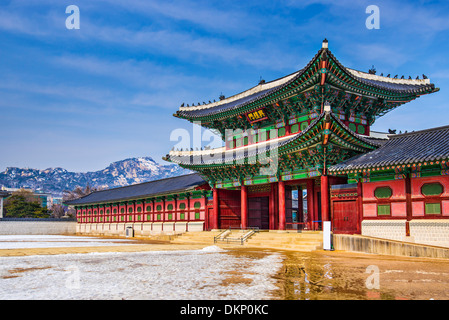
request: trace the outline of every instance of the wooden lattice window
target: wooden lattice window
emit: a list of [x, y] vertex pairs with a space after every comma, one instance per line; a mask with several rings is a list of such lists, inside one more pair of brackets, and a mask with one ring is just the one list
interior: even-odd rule
[[146, 207], [146, 211], [149, 212], [153, 211], [152, 210], [152, 208], [150, 205]]
[[365, 127], [362, 125], [358, 125], [357, 128], [357, 133], [360, 134], [365, 134]]
[[167, 206], [167, 210], [172, 211], [173, 210], [173, 206], [174, 205], [170, 204]]
[[282, 127], [278, 129], [278, 136], [280, 137], [285, 136], [286, 132], [286, 128], [284, 127]]
[[435, 202], [437, 203], [425, 203], [425, 214], [441, 214], [441, 203], [439, 202]]
[[133, 213], [133, 209], [131, 206], [128, 210], [128, 213]]
[[376, 198], [381, 199], [387, 199], [391, 197], [392, 195], [392, 189], [389, 187], [379, 187], [375, 189], [374, 194]]
[[349, 125], [348, 126], [351, 131], [356, 132], [356, 125], [353, 123], [349, 123]]
[[201, 203], [198, 201], [197, 200], [194, 204], [194, 208], [196, 209], [200, 209], [201, 207]]
[[421, 193], [426, 196], [438, 196], [442, 194], [443, 192], [443, 186], [439, 183], [426, 183], [428, 184], [424, 184], [421, 188]]
[[138, 207], [137, 210], [138, 213], [141, 213], [142, 212], [142, 208], [140, 207]]
[[295, 124], [291, 126], [291, 133], [295, 133], [299, 132], [299, 124]]
[[162, 211], [162, 206], [161, 205], [157, 205], [156, 210], [158, 211]]
[[382, 202], [383, 201], [388, 200], [392, 195], [392, 189], [389, 187], [377, 187], [374, 192], [374, 196], [379, 200], [381, 201], [377, 204], [377, 215], [380, 216], [387, 216], [391, 215], [391, 207], [390, 203], [386, 203]]
[[184, 210], [186, 208], [186, 204], [185, 203], [181, 203], [179, 206], [180, 211], [181, 210]]
[[301, 131], [304, 131], [309, 125], [307, 121], [303, 122], [302, 122], [300, 126]]
[[378, 204], [377, 207], [377, 214], [378, 216], [391, 215], [391, 209], [390, 204]]
[[425, 204], [425, 214], [433, 215], [437, 214], [441, 214], [441, 202], [440, 197], [444, 190], [443, 186], [439, 183], [426, 183], [428, 184], [424, 184], [421, 188], [421, 193], [426, 197]]

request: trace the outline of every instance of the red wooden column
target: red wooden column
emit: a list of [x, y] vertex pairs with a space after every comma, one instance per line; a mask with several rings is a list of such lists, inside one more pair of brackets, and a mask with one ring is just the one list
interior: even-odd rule
[[248, 193], [247, 186], [243, 185], [241, 187], [241, 225], [242, 229], [246, 229], [248, 226]]
[[321, 178], [321, 213], [322, 221], [329, 221], [330, 216], [329, 211], [329, 180], [327, 175], [322, 175]]
[[358, 217], [357, 224], [357, 234], [361, 234], [361, 225], [363, 214], [363, 191], [362, 178], [359, 178], [359, 180], [357, 184], [357, 193], [358, 201], [357, 199], [358, 205], [358, 212], [357, 219]]
[[283, 181], [279, 181], [278, 183], [279, 203], [279, 230], [285, 230], [285, 225], [286, 219], [285, 212], [286, 214], [285, 203], [285, 182]]
[[308, 179], [307, 182], [307, 206], [308, 224], [308, 228], [312, 230], [316, 229], [314, 228], [315, 224], [312, 222], [315, 218], [314, 209], [314, 186], [315, 184], [314, 179]]
[[269, 228], [270, 230], [274, 230], [275, 228], [275, 212], [276, 208], [275, 203], [276, 203], [275, 199], [276, 195], [276, 187], [275, 183], [271, 183], [271, 190], [269, 200]]
[[412, 219], [412, 208], [411, 179], [410, 173], [408, 173], [407, 172], [405, 181], [406, 197], [406, 217], [407, 215], [406, 222], [406, 227], [405, 234], [406, 236], [410, 236], [410, 226], [409, 224]]
[[219, 213], [219, 207], [218, 190], [217, 188], [213, 188], [213, 220], [212, 229], [218, 229], [219, 225], [219, 221], [218, 217]]
[[297, 221], [300, 222], [304, 222], [302, 221], [303, 217], [303, 194], [302, 189], [299, 185], [298, 188], [298, 200], [297, 217]]

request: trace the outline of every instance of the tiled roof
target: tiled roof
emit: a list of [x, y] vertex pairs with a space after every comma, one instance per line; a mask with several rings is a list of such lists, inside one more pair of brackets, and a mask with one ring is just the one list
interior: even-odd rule
[[[323, 112], [304, 130], [296, 134], [277, 139], [250, 145], [236, 149], [232, 149], [220, 152], [203, 155], [171, 155], [170, 153], [166, 160], [183, 165], [206, 165], [217, 164], [226, 165], [224, 164], [234, 165], [234, 161], [243, 160], [243, 159], [265, 154], [269, 151], [281, 148], [295, 142], [299, 142], [302, 137], [307, 133], [316, 125], [325, 118], [327, 113]], [[339, 120], [337, 116], [332, 113], [328, 113], [330, 117], [350, 134], [354, 138], [372, 147], [378, 147], [383, 140], [379, 139], [372, 139], [358, 134], [349, 129], [344, 123]], [[317, 138], [321, 139], [321, 135]]]
[[194, 188], [206, 183], [206, 182], [198, 173], [152, 181], [123, 187], [115, 188], [94, 192], [82, 198], [65, 202], [68, 205], [79, 205], [110, 202], [137, 199], [178, 192]]
[[4, 198], [10, 196], [11, 194], [10, 192], [4, 191], [0, 191], [0, 198]]
[[286, 87], [303, 75], [323, 53], [327, 54], [341, 69], [346, 71], [349, 76], [358, 82], [363, 83], [371, 87], [396, 93], [407, 94], [421, 94], [438, 91], [434, 84], [430, 83], [430, 79], [403, 79], [393, 78], [371, 74], [347, 68], [339, 62], [329, 49], [321, 48], [317, 53], [304, 68], [289, 75], [260, 85], [228, 98], [221, 101], [195, 106], [182, 106], [175, 114], [175, 116], [190, 118], [198, 118], [215, 115], [227, 111], [240, 108], [265, 97]]
[[382, 146], [375, 150], [352, 158], [339, 164], [333, 166], [329, 168], [329, 172], [335, 172], [387, 166], [409, 164], [415, 164], [425, 162], [446, 160], [449, 159], [449, 126], [444, 126], [425, 130], [402, 134], [392, 135], [389, 138]]

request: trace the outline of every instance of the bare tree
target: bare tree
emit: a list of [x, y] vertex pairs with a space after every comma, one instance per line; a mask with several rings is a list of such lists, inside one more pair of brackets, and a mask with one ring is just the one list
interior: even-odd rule
[[88, 195], [93, 192], [98, 191], [98, 188], [92, 187], [91, 188], [88, 184], [83, 190], [83, 188], [78, 186], [73, 190], [72, 191], [68, 190], [64, 190], [63, 193], [63, 202], [71, 200], [79, 199], [80, 198]]
[[[88, 184], [84, 189], [80, 186], [76, 187], [73, 191], [68, 190], [64, 190], [63, 193], [63, 202], [65, 202], [71, 200], [79, 199], [80, 198], [88, 195], [92, 193], [92, 192], [99, 191], [99, 188], [91, 187]], [[71, 206], [69, 206], [67, 212], [64, 214], [70, 217], [75, 217], [76, 215], [75, 209]], [[59, 210], [58, 213], [60, 209], [56, 209]]]

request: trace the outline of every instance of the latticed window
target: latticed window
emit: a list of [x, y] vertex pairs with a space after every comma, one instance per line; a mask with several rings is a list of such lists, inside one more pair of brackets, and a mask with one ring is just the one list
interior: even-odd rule
[[281, 137], [285, 135], [286, 133], [286, 128], [284, 127], [282, 127], [278, 129], [278, 136]]
[[421, 188], [421, 193], [426, 197], [425, 206], [425, 214], [441, 214], [441, 202], [439, 199], [440, 195], [442, 194], [444, 190], [443, 186], [439, 183], [426, 183], [428, 184], [424, 184]]
[[351, 131], [356, 132], [356, 125], [353, 123], [349, 123], [349, 125], [348, 126]]
[[441, 184], [437, 183], [427, 183], [429, 184], [424, 184], [421, 189], [422, 194], [426, 196], [438, 196], [442, 194], [443, 192], [443, 187]]
[[170, 204], [167, 206], [167, 210], [172, 211], [173, 210], [173, 206], [174, 205]]
[[196, 209], [200, 209], [201, 207], [201, 203], [198, 201], [194, 203], [194, 208]]
[[387, 199], [391, 197], [392, 196], [392, 192], [391, 188], [387, 187], [379, 187], [375, 189], [374, 194], [376, 198], [381, 199]]
[[362, 125], [358, 125], [357, 128], [357, 133], [360, 134], [365, 134], [365, 127]]
[[295, 133], [299, 132], [299, 124], [295, 124], [291, 126], [291, 133]]
[[[377, 187], [374, 192], [374, 196], [378, 199], [382, 201], [383, 200], [389, 199], [392, 195], [392, 189], [389, 187]], [[391, 207], [390, 203], [378, 203], [377, 206], [377, 215], [380, 216], [386, 216], [391, 215]]]
[[180, 211], [181, 210], [184, 210], [186, 208], [186, 204], [185, 203], [181, 203], [179, 206]]
[[441, 205], [438, 201], [438, 203], [426, 203], [425, 206], [425, 214], [441, 214]]
[[303, 131], [307, 128], [309, 124], [308, 123], [307, 121], [303, 122], [302, 122], [300, 126], [300, 130]]
[[379, 216], [386, 215], [390, 215], [391, 213], [391, 211], [390, 204], [378, 204], [377, 209], [377, 213]]
[[156, 210], [158, 211], [162, 211], [162, 206], [161, 205], [157, 205]]

